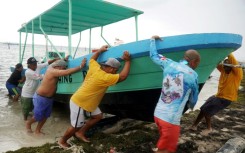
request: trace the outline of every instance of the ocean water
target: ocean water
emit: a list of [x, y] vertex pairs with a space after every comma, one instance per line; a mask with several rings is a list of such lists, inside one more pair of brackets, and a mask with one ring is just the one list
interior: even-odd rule
[[[7, 91], [5, 85], [6, 81], [11, 74], [10, 70], [10, 66], [14, 66], [18, 63], [19, 55], [19, 45], [15, 44], [0, 43], [0, 106], [0, 153], [5, 152], [11, 150], [15, 150], [23, 147], [38, 146], [50, 142], [52, 143], [62, 136], [66, 129], [69, 125], [69, 118], [68, 107], [64, 106], [54, 107], [50, 118], [48, 119], [43, 128], [44, 136], [38, 137], [31, 134], [27, 134], [25, 130], [25, 123], [23, 119], [21, 109], [20, 102], [13, 102], [6, 97]], [[218, 75], [220, 74], [215, 70], [211, 75], [212, 77], [207, 81], [199, 95], [199, 100], [195, 107], [196, 110], [203, 104], [208, 97], [216, 93], [217, 89]], [[34, 56], [39, 60], [41, 60], [40, 57], [44, 56], [46, 47], [41, 45], [35, 47], [35, 51], [37, 51], [37, 55]], [[26, 48], [25, 56], [31, 57], [31, 47], [29, 44]], [[66, 52], [68, 48], [64, 47], [57, 47], [57, 49]], [[26, 66], [25, 58], [23, 64], [25, 68]], [[81, 50], [78, 50], [78, 55], [81, 54]], [[36, 124], [34, 124], [33, 129], [35, 128]]]
[[[57, 138], [61, 137], [70, 123], [69, 118], [68, 106], [54, 106], [54, 108], [51, 117], [47, 121], [43, 128], [44, 136], [38, 137], [32, 134], [28, 134], [25, 129], [25, 123], [23, 119], [22, 114], [20, 102], [13, 102], [5, 95], [8, 93], [5, 85], [6, 81], [11, 74], [10, 70], [10, 66], [14, 66], [18, 63], [19, 55], [18, 57], [19, 51], [19, 45], [13, 44], [9, 45], [9, 44], [0, 43], [0, 48], [1, 52], [0, 57], [1, 58], [0, 65], [0, 153], [5, 152], [10, 150], [14, 150], [18, 149], [22, 147], [39, 146], [48, 142], [53, 143]], [[44, 56], [41, 54], [46, 50], [46, 46], [36, 46], [34, 50], [43, 52], [37, 52], [36, 58], [42, 60], [38, 57]], [[32, 50], [31, 46], [27, 46], [25, 54], [28, 58], [32, 56], [31, 50]], [[58, 47], [58, 49], [62, 51], [66, 51], [68, 49], [65, 47]], [[23, 59], [23, 64], [25, 68], [27, 59]], [[33, 130], [36, 126], [36, 123], [32, 127]]]

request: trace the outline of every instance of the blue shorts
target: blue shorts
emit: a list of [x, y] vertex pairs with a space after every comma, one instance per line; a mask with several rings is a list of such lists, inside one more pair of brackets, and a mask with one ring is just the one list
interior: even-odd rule
[[52, 109], [53, 103], [53, 98], [44, 97], [39, 95], [36, 92], [33, 97], [34, 113], [34, 117], [36, 121], [41, 121], [42, 119], [50, 117]]
[[8, 82], [6, 82], [6, 88], [8, 89], [9, 95], [18, 95], [22, 92], [21, 91], [19, 87]]
[[212, 96], [208, 98], [206, 102], [202, 105], [200, 109], [202, 109], [200, 110], [206, 114], [211, 117], [212, 116], [219, 112], [219, 111], [224, 109], [232, 103], [230, 102], [232, 101], [228, 100], [214, 96]]

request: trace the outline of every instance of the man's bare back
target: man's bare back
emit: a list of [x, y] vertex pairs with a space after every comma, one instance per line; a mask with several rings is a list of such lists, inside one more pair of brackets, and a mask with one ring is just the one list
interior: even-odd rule
[[[38, 88], [36, 92], [39, 95], [33, 95], [37, 98], [32, 98], [35, 100], [33, 101], [34, 107], [34, 115], [31, 119], [26, 122], [26, 128], [28, 132], [32, 132], [32, 131], [31, 127], [34, 122], [38, 121], [38, 123], [35, 130], [35, 134], [39, 135], [44, 133], [41, 130], [47, 119], [51, 114], [53, 99], [45, 98], [46, 97], [53, 97], [56, 91], [58, 79], [61, 76], [65, 76], [79, 71], [85, 66], [86, 62], [86, 58], [84, 58], [81, 62], [81, 64], [77, 67], [66, 69], [67, 63], [63, 60], [58, 60], [51, 64], [47, 70], [43, 79], [40, 86]], [[37, 103], [40, 102], [44, 102], [41, 106]], [[46, 107], [45, 108], [45, 109], [42, 108]]]
[[55, 94], [57, 86], [58, 78], [54, 73], [58, 71], [57, 70], [51, 67], [49, 68], [48, 68], [42, 82], [37, 91], [38, 94], [45, 97], [51, 97]]
[[53, 97], [56, 92], [57, 87], [57, 83], [60, 76], [65, 76], [73, 73], [79, 71], [82, 66], [83, 68], [86, 62], [86, 59], [84, 59], [81, 64], [81, 67], [73, 68], [69, 69], [65, 69], [67, 68], [63, 66], [58, 66], [52, 67], [52, 65], [48, 68], [42, 81], [39, 87], [36, 92], [37, 92], [37, 94], [42, 96], [45, 97]]

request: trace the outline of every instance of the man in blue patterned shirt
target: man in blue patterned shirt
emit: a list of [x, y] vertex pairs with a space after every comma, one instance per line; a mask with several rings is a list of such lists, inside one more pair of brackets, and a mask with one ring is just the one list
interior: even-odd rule
[[200, 57], [199, 53], [195, 50], [187, 50], [184, 55], [184, 59], [179, 62], [176, 62], [159, 54], [158, 53], [156, 47], [156, 41], [161, 41], [161, 38], [158, 36], [152, 36], [150, 47], [150, 57], [154, 63], [160, 66], [163, 70], [163, 78], [161, 94], [155, 109], [154, 114], [154, 120], [158, 127], [160, 135], [157, 145], [158, 151], [155, 153], [171, 153], [176, 151], [177, 147], [178, 140], [180, 133], [180, 120], [184, 109], [186, 104], [187, 104], [189, 108], [193, 109], [197, 101], [198, 97], [198, 76], [194, 69], [199, 65], [200, 61]]

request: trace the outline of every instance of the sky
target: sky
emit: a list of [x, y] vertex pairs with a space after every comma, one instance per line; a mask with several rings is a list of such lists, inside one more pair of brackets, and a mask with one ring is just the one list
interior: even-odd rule
[[[147, 39], [154, 35], [158, 35], [162, 37], [182, 34], [197, 33], [208, 33], [212, 32], [231, 33], [239, 34], [245, 37], [245, 0], [107, 0], [107, 1], [144, 11], [144, 13], [138, 17], [139, 25], [139, 39]], [[0, 35], [0, 42], [8, 42], [19, 43], [19, 35], [18, 30], [22, 24], [37, 16], [42, 12], [48, 9], [60, 1], [58, 0], [6, 0], [0, 0], [1, 3], [0, 8], [0, 18], [1, 22]], [[104, 37], [111, 43], [113, 43], [115, 38], [121, 39], [125, 42], [131, 42], [135, 40], [134, 25], [134, 19], [128, 19], [121, 23], [117, 23], [104, 28]], [[99, 47], [105, 43], [99, 37], [100, 33], [100, 29], [98, 28], [92, 32], [93, 47]], [[239, 61], [245, 61], [245, 50], [244, 39], [243, 42], [243, 46], [234, 53]], [[51, 39], [55, 45], [63, 45], [68, 41], [65, 39], [60, 40], [56, 38], [51, 38]], [[35, 42], [39, 44], [45, 44], [44, 36], [35, 37]], [[88, 31], [85, 31], [82, 35], [82, 41], [89, 37]], [[73, 45], [76, 46], [78, 41], [78, 36], [74, 35], [73, 38], [74, 42]], [[84, 41], [81, 45], [81, 47], [88, 47], [88, 42]], [[27, 43], [32, 43], [29, 39]]]

